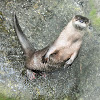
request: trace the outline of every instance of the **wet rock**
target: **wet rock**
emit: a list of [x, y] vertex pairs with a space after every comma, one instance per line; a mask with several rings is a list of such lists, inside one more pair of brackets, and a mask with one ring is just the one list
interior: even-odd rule
[[57, 0], [5, 0], [0, 2], [0, 56], [0, 91], [5, 95], [10, 97], [14, 97], [15, 99], [28, 100], [58, 100], [78, 100], [76, 99], [82, 100], [80, 99], [87, 100], [93, 100], [98, 97], [99, 97], [99, 82], [100, 84], [99, 76], [100, 68], [99, 70], [100, 54], [99, 56], [100, 48], [99, 44], [100, 36], [99, 38], [100, 33], [99, 32], [96, 28], [95, 24], [93, 24], [94, 29], [92, 33], [87, 33], [85, 34], [83, 44], [78, 57], [75, 61], [71, 67], [64, 69], [63, 67], [60, 69], [56, 71], [49, 73], [47, 73], [47, 77], [45, 78], [41, 77], [41, 76], [36, 79], [31, 81], [27, 79], [26, 75], [25, 62], [25, 57], [21, 48], [21, 46], [15, 32], [14, 33], [12, 17], [13, 16], [13, 12], [16, 12], [18, 19], [23, 30], [28, 39], [33, 43], [36, 49], [40, 49], [46, 46], [50, 43], [57, 38], [61, 31], [68, 22], [73, 16], [77, 14], [81, 14], [84, 15], [84, 14], [92, 20], [93, 17], [90, 17], [89, 13], [90, 11], [89, 4], [90, 6], [89, 0], [84, 1], [80, 0], [63, 0], [65, 1]]

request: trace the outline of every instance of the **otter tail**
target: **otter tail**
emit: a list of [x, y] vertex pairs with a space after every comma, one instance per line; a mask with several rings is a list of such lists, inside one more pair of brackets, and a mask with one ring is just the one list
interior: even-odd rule
[[23, 49], [25, 54], [27, 55], [25, 56], [31, 56], [35, 51], [34, 47], [32, 45], [26, 37], [24, 33], [23, 35], [23, 32], [19, 24], [16, 14], [14, 12], [14, 17], [13, 22], [14, 20], [14, 26], [15, 32], [16, 32], [18, 37]]

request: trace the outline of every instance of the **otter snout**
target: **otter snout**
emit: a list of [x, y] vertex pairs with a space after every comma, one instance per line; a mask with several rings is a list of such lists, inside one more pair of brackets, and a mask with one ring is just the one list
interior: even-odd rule
[[81, 22], [79, 19], [77, 22], [76, 20], [74, 24], [78, 27], [84, 28], [88, 27], [87, 26], [85, 22], [81, 20]]

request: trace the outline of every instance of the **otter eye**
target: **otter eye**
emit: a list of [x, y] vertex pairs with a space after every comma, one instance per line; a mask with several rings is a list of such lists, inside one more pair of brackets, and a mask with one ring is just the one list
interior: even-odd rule
[[87, 23], [86, 20], [85, 23]]
[[79, 22], [83, 23], [84, 21], [83, 20], [79, 20]]

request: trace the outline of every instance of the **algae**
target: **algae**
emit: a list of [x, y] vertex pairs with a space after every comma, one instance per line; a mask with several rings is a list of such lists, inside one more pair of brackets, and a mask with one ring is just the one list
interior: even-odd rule
[[2, 11], [0, 11], [0, 31], [3, 32], [8, 33], [8, 30], [5, 28], [4, 23], [4, 17]]
[[14, 98], [11, 97], [7, 97], [1, 93], [0, 94], [0, 100], [19, 100]]
[[89, 0], [89, 2], [91, 10], [89, 14], [89, 16], [92, 21], [93, 25], [96, 25], [98, 28], [100, 25], [100, 17], [97, 16], [97, 9], [95, 8], [94, 1], [93, 0]]

